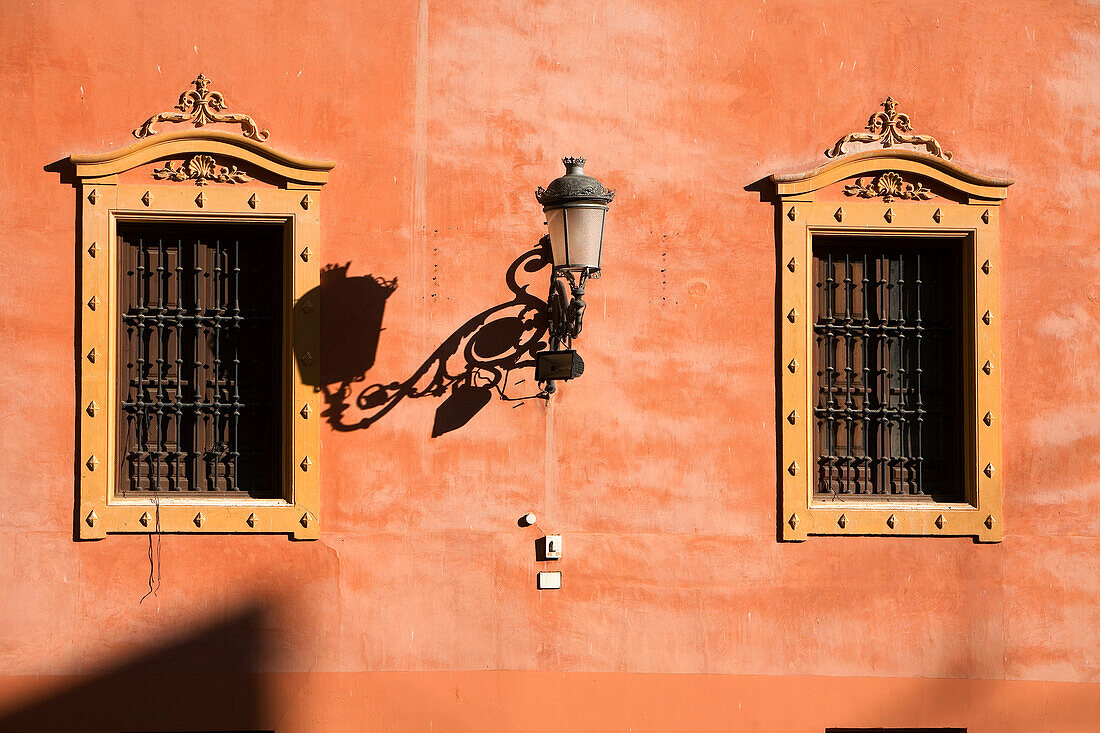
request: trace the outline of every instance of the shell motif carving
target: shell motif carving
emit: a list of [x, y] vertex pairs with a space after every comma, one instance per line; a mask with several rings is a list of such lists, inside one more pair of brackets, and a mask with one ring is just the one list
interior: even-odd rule
[[906, 182], [901, 175], [892, 171], [882, 174], [870, 184], [864, 184], [862, 178], [857, 178], [854, 183], [844, 186], [844, 193], [849, 196], [857, 196], [863, 198], [871, 198], [882, 197], [885, 203], [889, 203], [896, 199], [911, 200], [926, 200], [933, 197], [933, 193], [919, 182], [915, 183]]
[[173, 168], [171, 162], [167, 162], [163, 168], [153, 169], [152, 174], [154, 179], [163, 180], [182, 181], [194, 178], [196, 185], [203, 186], [209, 181], [234, 184], [249, 182], [251, 178], [235, 166], [219, 166], [211, 155], [200, 154], [194, 156], [185, 164], [180, 163], [178, 168]]

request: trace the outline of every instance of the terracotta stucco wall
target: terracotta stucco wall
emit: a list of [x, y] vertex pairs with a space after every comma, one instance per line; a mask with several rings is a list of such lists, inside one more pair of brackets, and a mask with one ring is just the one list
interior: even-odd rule
[[[5, 3], [0, 9], [0, 353], [0, 443], [4, 456], [0, 487], [0, 728], [43, 716], [71, 729], [265, 728], [303, 730], [535, 730], [557, 720], [563, 730], [821, 730], [830, 725], [961, 725], [972, 731], [1088, 730], [1100, 712], [1100, 268], [1096, 220], [1100, 15], [1085, 3], [611, 2], [420, 2], [394, 3]], [[398, 282], [385, 307], [376, 360], [357, 387], [406, 379], [468, 318], [511, 297], [503, 274], [539, 238], [543, 219], [531, 192], [558, 174], [561, 154], [587, 154], [590, 172], [617, 189], [601, 279], [591, 287], [582, 351], [588, 370], [550, 403], [491, 401], [462, 428], [431, 438], [439, 397], [408, 398], [367, 429], [322, 431], [323, 539], [295, 544], [282, 537], [163, 536], [159, 593], [146, 599], [150, 546], [143, 536], [73, 542], [75, 193], [44, 168], [71, 153], [118, 149], [146, 116], [169, 107], [198, 71], [270, 131], [273, 147], [338, 163], [324, 194], [322, 261]], [[774, 401], [775, 262], [772, 209], [744, 187], [771, 172], [816, 166], [826, 145], [858, 127], [888, 93], [968, 169], [1016, 178], [1003, 211], [1004, 543], [982, 546], [964, 539], [848, 538], [777, 544]], [[515, 525], [526, 510], [565, 537], [564, 590], [533, 589], [535, 529]], [[323, 358], [339, 360], [368, 335], [354, 311], [327, 314]], [[353, 404], [340, 420], [352, 424], [363, 415]]]

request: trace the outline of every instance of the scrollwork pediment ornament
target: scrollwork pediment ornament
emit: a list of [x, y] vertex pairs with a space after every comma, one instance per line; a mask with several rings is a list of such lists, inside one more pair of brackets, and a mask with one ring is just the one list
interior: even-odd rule
[[171, 162], [167, 162], [164, 167], [152, 170], [153, 179], [163, 180], [184, 181], [192, 178], [199, 187], [210, 181], [221, 183], [244, 183], [250, 181], [250, 177], [235, 166], [224, 166], [218, 165], [212, 156], [200, 154], [192, 157], [186, 164], [180, 163], [178, 168], [173, 168]]
[[864, 184], [862, 178], [855, 179], [854, 183], [844, 186], [844, 193], [849, 196], [857, 196], [863, 198], [873, 198], [882, 197], [885, 203], [889, 203], [896, 199], [909, 200], [926, 200], [933, 197], [933, 193], [919, 182], [914, 183], [906, 182], [901, 175], [892, 171], [881, 174], [871, 184]]
[[219, 92], [207, 89], [210, 81], [201, 73], [192, 83], [196, 89], [190, 89], [181, 94], [174, 111], [161, 112], [152, 116], [133, 132], [134, 137], [141, 139], [158, 133], [152, 126], [160, 122], [174, 122], [181, 123], [190, 122], [196, 127], [217, 122], [241, 125], [243, 136], [262, 142], [268, 138], [269, 134], [267, 130], [260, 130], [251, 116], [238, 113], [222, 113], [226, 106], [223, 95]]
[[844, 154], [843, 146], [847, 143], [872, 143], [881, 142], [882, 148], [889, 148], [897, 144], [909, 144], [923, 146], [930, 154], [949, 160], [953, 157], [950, 152], [944, 151], [940, 143], [932, 136], [912, 133], [910, 119], [907, 114], [896, 112], [898, 104], [892, 97], [888, 97], [882, 104], [884, 111], [875, 112], [869, 119], [866, 133], [851, 133], [839, 139], [831, 149], [824, 152], [826, 157], [833, 158]]

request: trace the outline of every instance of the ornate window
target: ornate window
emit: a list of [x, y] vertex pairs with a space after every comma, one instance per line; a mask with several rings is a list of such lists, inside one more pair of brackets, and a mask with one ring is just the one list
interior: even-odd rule
[[[107, 154], [71, 156], [79, 196], [81, 269], [79, 362], [80, 462], [78, 521], [80, 538], [103, 538], [107, 533], [150, 532], [286, 533], [302, 540], [319, 536], [318, 398], [314, 390], [318, 348], [319, 218], [320, 192], [332, 163], [304, 161], [277, 152], [262, 142], [267, 136], [248, 115], [223, 113], [225, 102], [201, 74], [173, 111], [154, 115], [135, 131], [136, 144]], [[156, 124], [185, 121], [200, 129], [215, 121], [239, 125], [243, 134], [198, 129], [158, 133]]]
[[982, 177], [956, 166], [934, 137], [912, 134], [908, 119], [890, 98], [870, 120], [866, 132], [847, 135], [825, 154], [835, 160], [807, 173], [771, 176], [778, 221], [780, 304], [780, 535], [785, 540], [803, 540], [812, 535], [962, 535], [996, 543], [1001, 538], [999, 273], [998, 210], [1011, 181]]

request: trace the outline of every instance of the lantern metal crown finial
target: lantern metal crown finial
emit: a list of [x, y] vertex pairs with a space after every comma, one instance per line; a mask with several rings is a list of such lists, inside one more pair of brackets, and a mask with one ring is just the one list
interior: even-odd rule
[[579, 355], [571, 348], [573, 339], [580, 335], [585, 305], [584, 298], [587, 280], [599, 278], [606, 213], [616, 191], [606, 188], [600, 181], [584, 173], [585, 157], [569, 156], [561, 160], [567, 171], [544, 188], [539, 187], [535, 194], [545, 213], [553, 265], [547, 309], [550, 350], [536, 355], [536, 379], [543, 384], [547, 395], [554, 393], [556, 380], [575, 378], [583, 372], [584, 365]]
[[539, 187], [535, 193], [537, 201], [545, 207], [552, 207], [566, 200], [585, 199], [607, 203], [613, 200], [616, 191], [606, 189], [600, 181], [584, 174], [585, 157], [563, 157], [562, 162], [566, 169], [566, 174], [556, 179], [545, 188]]

